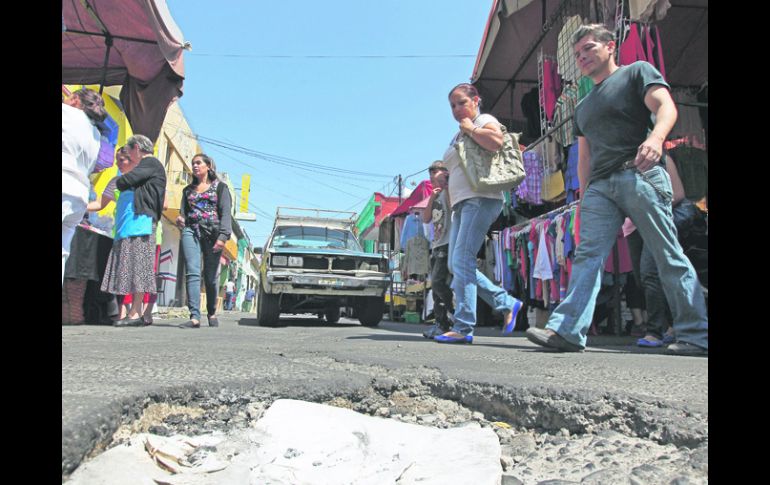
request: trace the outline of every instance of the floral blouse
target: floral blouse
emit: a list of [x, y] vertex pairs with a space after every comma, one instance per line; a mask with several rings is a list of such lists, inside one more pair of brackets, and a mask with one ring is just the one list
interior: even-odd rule
[[187, 202], [189, 209], [189, 213], [186, 218], [186, 223], [200, 239], [202, 235], [217, 237], [219, 232], [218, 198], [217, 191], [219, 180], [215, 179], [207, 190], [203, 193], [199, 193], [194, 190], [190, 191], [187, 198]]

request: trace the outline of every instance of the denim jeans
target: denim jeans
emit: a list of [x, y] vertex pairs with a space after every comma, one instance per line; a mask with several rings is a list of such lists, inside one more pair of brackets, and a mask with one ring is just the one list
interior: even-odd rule
[[455, 205], [452, 212], [452, 220], [449, 241], [449, 269], [454, 275], [451, 287], [454, 291], [457, 304], [454, 315], [453, 331], [465, 335], [472, 335], [476, 322], [476, 312], [477, 294], [496, 311], [503, 313], [512, 309], [515, 301], [504, 289], [495, 285], [482, 273], [477, 269], [476, 256], [484, 241], [487, 232], [502, 210], [502, 200], [477, 197], [462, 201]]
[[448, 256], [448, 245], [443, 245], [433, 249], [431, 259], [431, 282], [434, 300], [434, 313], [436, 323], [443, 328], [448, 330], [450, 326], [448, 315], [450, 313], [454, 313], [453, 304], [453, 295], [452, 290], [449, 285]]
[[704, 297], [694, 269], [684, 254], [678, 241], [671, 210], [672, 191], [670, 179], [663, 166], [655, 166], [643, 174], [634, 169], [624, 170], [611, 174], [608, 178], [592, 181], [587, 189], [581, 204], [580, 242], [576, 250], [572, 273], [566, 298], [553, 312], [546, 326], [570, 342], [584, 347], [594, 311], [596, 297], [600, 288], [602, 270], [625, 216], [629, 216], [636, 226], [658, 269], [662, 287], [671, 308], [677, 341], [686, 342], [708, 349], [708, 320]]
[[203, 262], [203, 279], [206, 290], [207, 309], [208, 315], [215, 315], [218, 291], [217, 286], [217, 274], [222, 251], [213, 252], [213, 247], [216, 241], [204, 237], [199, 239], [190, 227], [185, 227], [182, 231], [181, 241], [186, 265], [186, 275], [188, 306], [190, 313], [190, 318], [200, 321], [201, 317], [200, 308], [201, 278], [201, 258]]
[[234, 293], [232, 292], [226, 292], [225, 294], [224, 309], [227, 310], [232, 310], [233, 305], [232, 302]]
[[[657, 337], [661, 338], [672, 321], [672, 316], [662, 287], [654, 258], [648, 248], [643, 245], [640, 261], [640, 272], [646, 299], [650, 302], [647, 308], [648, 316], [647, 333]], [[696, 216], [697, 209], [691, 201], [684, 199], [672, 210], [674, 223], [681, 241], [682, 233], [689, 231]]]

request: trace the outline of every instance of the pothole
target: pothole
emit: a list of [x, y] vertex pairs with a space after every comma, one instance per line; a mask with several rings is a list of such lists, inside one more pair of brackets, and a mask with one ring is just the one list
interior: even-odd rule
[[[563, 481], [550, 483], [628, 483], [637, 484], [678, 483], [707, 483], [708, 469], [707, 428], [704, 439], [667, 432], [665, 423], [645, 423], [643, 404], [628, 402], [580, 403], [574, 396], [534, 395], [526, 402], [488, 387], [432, 379], [378, 377], [372, 379], [371, 386], [350, 393], [315, 397], [315, 402], [370, 416], [439, 429], [467, 428], [487, 428], [494, 432], [500, 444], [500, 463], [503, 484], [533, 484], [555, 480]], [[120, 426], [106, 446], [96, 447], [90, 458], [103, 451], [127, 445], [140, 433], [148, 433], [158, 438], [191, 437], [197, 445], [185, 459], [190, 466], [212, 459], [221, 466], [239, 454], [232, 440], [237, 435], [253, 428], [275, 400], [285, 396], [256, 396], [230, 389], [223, 389], [216, 393], [205, 392], [189, 397], [182, 402], [145, 402], [140, 417]], [[214, 472], [206, 478], [199, 477], [194, 481], [167, 481], [172, 484], [193, 483], [218, 483]], [[653, 409], [661, 403], [647, 403]], [[206, 445], [213, 440], [221, 446]], [[290, 449], [286, 457], [294, 457]], [[576, 414], [585, 419], [576, 421]], [[72, 483], [79, 483], [75, 474]]]

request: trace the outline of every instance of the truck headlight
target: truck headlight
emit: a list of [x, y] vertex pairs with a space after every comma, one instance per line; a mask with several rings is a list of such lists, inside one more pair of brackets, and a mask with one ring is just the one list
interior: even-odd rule
[[291, 267], [302, 267], [303, 265], [303, 257], [291, 256], [289, 257], [288, 258], [288, 266]]
[[287, 266], [288, 264], [287, 256], [273, 256], [271, 260], [273, 266]]

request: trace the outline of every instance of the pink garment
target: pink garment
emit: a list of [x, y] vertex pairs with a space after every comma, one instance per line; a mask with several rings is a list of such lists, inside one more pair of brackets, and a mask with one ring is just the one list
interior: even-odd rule
[[[645, 47], [647, 60], [657, 68], [661, 73], [664, 79], [666, 78], [663, 55], [662, 52], [662, 47], [660, 39], [659, 30], [657, 27], [644, 26], [643, 30], [644, 44]], [[653, 30], [656, 37], [653, 43]]]
[[640, 60], [644, 61], [648, 61], [641, 39], [640, 39], [636, 24], [631, 24], [629, 33], [619, 50], [619, 65], [628, 65]]
[[623, 224], [622, 228], [623, 236], [627, 238], [630, 235], [635, 231], [636, 231], [636, 227], [630, 219], [631, 218], [626, 218]]
[[543, 96], [541, 102], [545, 110], [546, 117], [548, 121], [553, 121], [553, 117], [556, 103], [562, 91], [561, 80], [557, 71], [557, 63], [549, 59], [544, 59], [543, 62]]
[[[619, 273], [627, 273], [633, 270], [627, 239], [623, 236], [622, 231], [619, 231], [616, 243], [618, 247], [619, 261]], [[614, 249], [609, 255], [605, 265], [605, 272], [614, 273]]]

